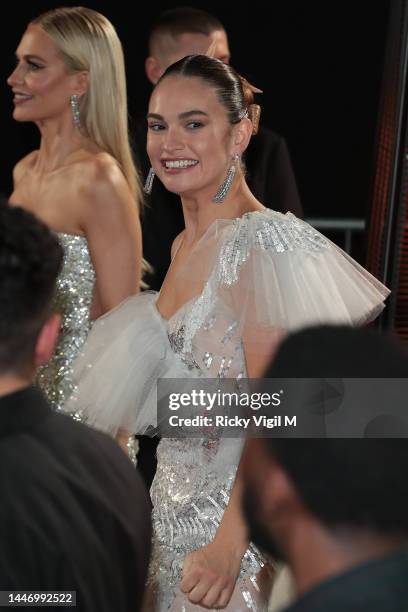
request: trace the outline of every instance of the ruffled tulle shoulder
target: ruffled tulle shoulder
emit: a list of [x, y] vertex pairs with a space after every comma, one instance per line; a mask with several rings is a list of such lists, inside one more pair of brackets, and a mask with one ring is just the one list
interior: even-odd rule
[[287, 253], [311, 252], [315, 253], [324, 251], [330, 248], [330, 242], [312, 227], [289, 213], [285, 215], [265, 208], [265, 211], [259, 211], [245, 214], [242, 218], [237, 219], [231, 236], [226, 239], [220, 251], [220, 281], [224, 284], [232, 284], [238, 282], [243, 264], [250, 259], [251, 255], [256, 256], [256, 251], [277, 255]]
[[168, 339], [166, 322], [160, 315], [155, 304], [157, 297], [156, 292], [145, 292], [130, 298], [95, 322], [83, 350], [74, 363], [74, 377], [77, 383], [75, 391], [64, 407], [65, 411], [74, 415], [88, 424], [94, 427], [115, 435], [119, 429], [141, 434], [157, 428], [157, 406], [156, 383], [159, 377], [181, 378], [189, 375], [183, 363], [172, 351]]
[[360, 325], [370, 322], [382, 311], [389, 290], [353, 259], [314, 228], [290, 213], [284, 214], [267, 209], [246, 214], [235, 220], [219, 220], [211, 226], [190, 257], [184, 269], [180, 273], [180, 282], [195, 284], [198, 295], [200, 285], [206, 292], [211, 285], [211, 296], [219, 296], [233, 307], [241, 329], [257, 325], [276, 328], [286, 333], [304, 326], [325, 323]]

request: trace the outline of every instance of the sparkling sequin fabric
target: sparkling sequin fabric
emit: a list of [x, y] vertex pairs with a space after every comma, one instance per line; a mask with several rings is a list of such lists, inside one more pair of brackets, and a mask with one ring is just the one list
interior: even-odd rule
[[46, 395], [49, 401], [57, 410], [61, 410], [66, 400], [74, 390], [74, 383], [72, 377], [72, 364], [86, 340], [90, 327], [90, 311], [95, 280], [95, 274], [89, 252], [87, 241], [85, 237], [61, 233], [57, 236], [64, 249], [64, 259], [62, 269], [57, 281], [57, 288], [55, 300], [55, 310], [61, 314], [62, 318], [60, 334], [54, 356], [47, 365], [40, 368], [37, 375], [37, 383]]
[[[158, 593], [161, 604], [160, 610], [164, 610], [166, 601], [171, 602], [174, 589], [180, 581], [183, 563], [187, 554], [211, 542], [228, 503], [242, 447], [242, 440], [186, 439], [182, 440], [162, 439], [157, 450], [158, 468], [151, 490], [153, 509], [154, 544], [150, 572], [151, 581], [158, 585]], [[241, 566], [241, 578], [255, 576], [263, 565], [263, 559], [252, 544], [245, 554]], [[218, 453], [222, 453], [226, 466], [221, 470], [212, 465]]]
[[[217, 220], [207, 231], [181, 272], [181, 281], [194, 288], [193, 297], [166, 322], [156, 308], [157, 295], [149, 292], [128, 299], [122, 305], [95, 322], [77, 365], [78, 391], [72, 402], [73, 407], [82, 407], [89, 423], [105, 431], [116, 432], [120, 427], [139, 434], [157, 425], [156, 378], [177, 378], [195, 377], [240, 379], [247, 376], [243, 342], [250, 344], [253, 352], [267, 360], [276, 341], [286, 332], [308, 325], [333, 322], [353, 325], [371, 320], [382, 308], [388, 290], [313, 228], [289, 214], [283, 215], [267, 209], [232, 220]], [[228, 504], [244, 440], [230, 438], [212, 439], [203, 432], [203, 439], [162, 439], [158, 448], [158, 466], [152, 489], [154, 541], [149, 581], [158, 598], [154, 611], [189, 612], [191, 607], [178, 590], [184, 558], [191, 552], [211, 542]], [[226, 609], [236, 612], [245, 609], [262, 612], [266, 609], [258, 590], [256, 577], [264, 561], [255, 547], [250, 546], [242, 561], [240, 576], [236, 586], [238, 601]]]
[[[158, 465], [151, 491], [153, 506], [153, 523], [155, 538], [150, 573], [151, 579], [158, 587], [159, 609], [164, 611], [171, 601], [173, 589], [181, 580], [183, 562], [187, 554], [211, 542], [228, 503], [243, 445], [243, 439], [184, 439], [180, 440], [162, 439], [157, 450]], [[239, 326], [232, 309], [219, 299], [219, 286], [238, 283], [240, 268], [249, 257], [248, 228], [245, 221], [249, 219], [237, 220], [236, 230], [220, 251], [216, 264], [201, 295], [181, 309], [168, 323], [168, 336], [173, 352], [180, 356], [192, 375], [216, 378], [240, 378], [246, 375], [244, 354]], [[252, 577], [253, 584], [256, 589], [256, 575], [264, 565], [263, 558], [252, 544], [245, 554], [241, 564], [241, 580]], [[261, 248], [276, 248], [275, 234], [265, 236], [266, 228], [259, 228], [264, 239], [256, 244]], [[242, 600], [246, 609], [261, 610], [249, 591], [242, 589]]]

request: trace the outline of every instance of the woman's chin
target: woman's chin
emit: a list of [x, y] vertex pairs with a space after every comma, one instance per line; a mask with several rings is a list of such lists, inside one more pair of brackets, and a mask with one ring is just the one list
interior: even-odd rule
[[178, 181], [168, 180], [168, 177], [165, 177], [162, 181], [163, 184], [167, 191], [168, 191], [177, 195], [182, 195], [190, 190], [189, 188], [184, 185], [183, 185]]
[[23, 110], [17, 107], [18, 108], [15, 108], [12, 114], [13, 119], [18, 122], [34, 122], [38, 120], [32, 115], [32, 114], [24, 112]]
[[177, 188], [168, 187], [165, 185], [165, 186], [167, 190], [168, 191], [176, 195], [182, 196], [182, 192], [175, 189]]
[[16, 121], [21, 122], [26, 122], [30, 120], [28, 119], [16, 109], [15, 109], [12, 114], [13, 119]]

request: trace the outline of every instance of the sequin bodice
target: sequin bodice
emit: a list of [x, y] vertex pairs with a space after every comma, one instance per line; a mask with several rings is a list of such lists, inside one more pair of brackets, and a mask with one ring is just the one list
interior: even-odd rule
[[55, 299], [55, 310], [60, 313], [62, 318], [60, 334], [54, 356], [47, 365], [38, 369], [37, 382], [51, 403], [56, 409], [61, 410], [66, 400], [74, 390], [74, 384], [72, 378], [72, 363], [86, 340], [90, 327], [90, 312], [95, 281], [95, 275], [86, 238], [81, 236], [59, 233], [58, 238], [64, 250], [63, 266], [57, 281], [57, 289]]

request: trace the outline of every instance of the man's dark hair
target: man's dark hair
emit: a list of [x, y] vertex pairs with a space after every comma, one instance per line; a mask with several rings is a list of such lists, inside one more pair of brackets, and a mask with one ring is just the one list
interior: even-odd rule
[[33, 354], [38, 335], [47, 318], [51, 314], [52, 302], [55, 290], [56, 280], [62, 265], [63, 251], [58, 241], [47, 226], [30, 213], [19, 207], [8, 205], [6, 201], [0, 199], [0, 373], [23, 371], [32, 365]]
[[197, 33], [205, 35], [209, 35], [216, 30], [224, 30], [222, 23], [214, 16], [201, 9], [186, 6], [173, 8], [161, 13], [152, 25], [149, 38], [149, 49], [151, 54], [155, 40], [160, 36], [167, 35], [174, 37], [187, 33]]
[[[392, 438], [336, 439], [263, 439], [274, 459], [290, 477], [300, 497], [310, 512], [329, 528], [345, 527], [369, 528], [385, 534], [408, 533], [408, 439]], [[373, 330], [342, 327], [320, 327], [302, 331], [290, 337], [283, 343], [267, 373], [266, 378], [280, 377], [317, 378], [408, 378], [408, 351], [396, 338], [380, 334]]]

